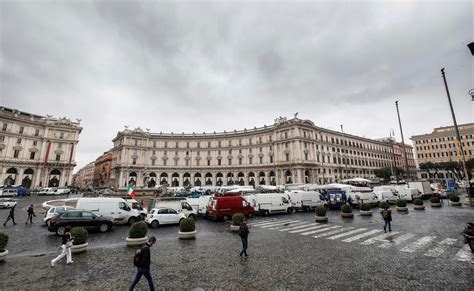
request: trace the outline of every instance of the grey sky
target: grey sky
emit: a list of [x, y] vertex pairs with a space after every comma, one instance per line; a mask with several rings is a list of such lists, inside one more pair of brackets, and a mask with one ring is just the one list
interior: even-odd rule
[[336, 130], [343, 124], [345, 132], [372, 138], [387, 136], [390, 128], [394, 128], [400, 140], [394, 100], [399, 100], [405, 138], [430, 131], [435, 127], [453, 124], [439, 69], [445, 67], [458, 123], [473, 122], [474, 110], [468, 91], [474, 87], [474, 59], [465, 45], [474, 40], [474, 5], [472, 1], [414, 1], [392, 2], [381, 1], [273, 2], [231, 2], [83, 1], [1, 1], [0, 5], [0, 104], [32, 113], [81, 118], [84, 129], [81, 135], [76, 159], [80, 167], [112, 147], [112, 139], [123, 126], [149, 128], [154, 132], [207, 132], [249, 128], [271, 124], [279, 115], [291, 117], [294, 112], [299, 112], [299, 117], [313, 120], [317, 125]]

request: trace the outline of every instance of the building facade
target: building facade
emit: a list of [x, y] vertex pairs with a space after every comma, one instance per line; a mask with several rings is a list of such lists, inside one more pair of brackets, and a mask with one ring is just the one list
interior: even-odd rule
[[[402, 143], [395, 142], [397, 143], [393, 143], [393, 149], [394, 153], [395, 165], [397, 168], [401, 169], [404, 174], [406, 171], [406, 166], [405, 156], [406, 154], [406, 156], [408, 164], [409, 173], [408, 177], [417, 177], [417, 170], [412, 146], [407, 144], [403, 145]], [[405, 150], [405, 155], [404, 154], [403, 151]], [[403, 175], [406, 176], [406, 174]]]
[[91, 162], [79, 170], [74, 176], [73, 180], [73, 184], [75, 187], [84, 188], [91, 188], [93, 187], [95, 168], [95, 161]]
[[74, 122], [66, 118], [54, 118], [48, 115], [42, 116], [28, 113], [0, 106], [0, 183], [7, 185], [21, 185], [27, 188], [40, 187], [62, 187], [70, 185], [72, 180], [72, 172], [75, 165], [75, 154], [81, 131], [80, 120]]
[[97, 188], [111, 187], [111, 180], [110, 180], [112, 165], [112, 151], [108, 151], [96, 159], [94, 166], [94, 173], [93, 186]]
[[260, 184], [271, 185], [294, 183], [329, 183], [352, 177], [374, 178], [374, 169], [391, 165], [392, 149], [389, 143], [364, 138], [317, 127], [312, 121], [300, 119], [295, 116], [293, 119], [277, 118], [273, 125], [250, 129], [208, 133], [177, 134], [173, 133], [150, 133], [139, 128], [132, 130], [126, 129], [119, 132], [113, 140], [111, 181], [115, 188], [122, 188], [132, 185], [136, 187], [154, 187], [159, 184], [167, 184], [175, 186], [231, 185], [235, 184], [256, 186]]

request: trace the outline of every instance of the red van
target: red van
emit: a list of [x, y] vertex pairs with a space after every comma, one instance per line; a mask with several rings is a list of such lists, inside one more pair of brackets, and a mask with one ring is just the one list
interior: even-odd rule
[[218, 196], [211, 199], [207, 207], [207, 216], [216, 220], [222, 218], [226, 219], [230, 219], [234, 214], [238, 213], [242, 213], [246, 216], [253, 216], [254, 210], [246, 200], [241, 196]]

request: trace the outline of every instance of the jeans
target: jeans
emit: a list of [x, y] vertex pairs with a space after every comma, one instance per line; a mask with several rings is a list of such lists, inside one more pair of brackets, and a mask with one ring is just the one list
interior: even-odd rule
[[245, 255], [247, 257], [248, 255], [246, 249], [247, 251], [248, 245], [248, 239], [246, 238], [241, 238], [242, 242], [242, 246], [243, 248], [239, 255], [240, 256]]
[[72, 261], [71, 248], [69, 248], [65, 245], [63, 245], [61, 246], [62, 250], [61, 254], [56, 257], [56, 258], [52, 260], [52, 264], [55, 264], [65, 256], [66, 256], [66, 263], [72, 263]]
[[384, 229], [385, 232], [386, 230], [387, 224], [390, 232], [391, 230], [391, 221], [387, 220], [385, 220]]
[[148, 281], [149, 288], [151, 291], [155, 291], [153, 281], [150, 273], [150, 269], [148, 268], [142, 268], [138, 267], [137, 270], [136, 276], [132, 284], [129, 289], [129, 291], [132, 291], [138, 283], [140, 280], [142, 275], [146, 276], [145, 277]]
[[25, 223], [26, 224], [27, 224], [29, 219], [30, 223], [34, 223], [32, 222], [33, 216], [32, 214], [28, 214], [28, 215], [27, 219]]

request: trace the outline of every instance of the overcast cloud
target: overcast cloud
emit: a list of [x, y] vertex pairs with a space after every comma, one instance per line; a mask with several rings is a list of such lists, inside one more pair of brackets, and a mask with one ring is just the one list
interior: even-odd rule
[[343, 123], [345, 132], [372, 138], [387, 136], [390, 128], [394, 128], [400, 141], [396, 111], [394, 101], [399, 100], [405, 137], [430, 132], [434, 127], [451, 125], [452, 121], [440, 71], [445, 66], [458, 123], [473, 122], [474, 110], [468, 91], [474, 87], [474, 59], [465, 45], [474, 40], [474, 5], [472, 1], [414, 1], [392, 2], [377, 1], [277, 2], [227, 2], [87, 1], [1, 1], [0, 38], [0, 105], [32, 113], [82, 119], [83, 131], [80, 138], [76, 160], [80, 168], [113, 146], [111, 141], [123, 126], [149, 128], [154, 132], [207, 132], [249, 128], [271, 124], [280, 115], [290, 117], [297, 111], [300, 118], [310, 119], [320, 126], [338, 131]]

